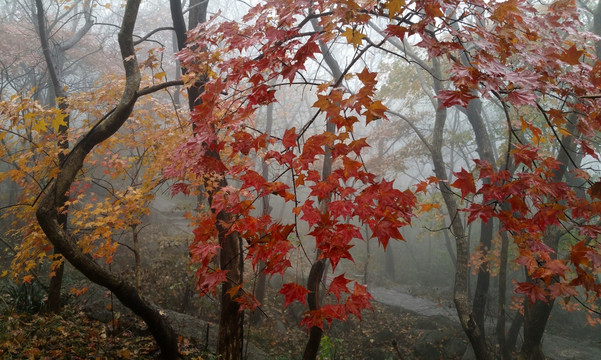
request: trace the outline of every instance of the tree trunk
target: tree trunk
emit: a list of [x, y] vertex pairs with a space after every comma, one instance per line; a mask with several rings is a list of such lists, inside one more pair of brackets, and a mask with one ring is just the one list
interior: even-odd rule
[[[474, 132], [478, 154], [481, 159], [487, 161], [496, 171], [496, 161], [494, 157], [491, 141], [484, 121], [481, 114], [482, 110], [482, 104], [480, 99], [475, 99], [470, 101], [465, 112]], [[487, 303], [490, 283], [489, 261], [484, 261], [478, 269], [478, 274], [472, 309], [475, 320], [482, 332], [482, 336], [485, 336], [485, 331], [484, 320]], [[480, 243], [481, 250], [485, 258], [491, 249], [493, 234], [493, 221], [481, 222]], [[487, 178], [482, 181], [488, 183]]]
[[[601, 2], [597, 2], [597, 4], [593, 11], [593, 32], [597, 35], [601, 35]], [[596, 42], [595, 46], [595, 50], [597, 57], [597, 58], [601, 59], [601, 42]]]
[[509, 359], [513, 359], [512, 353], [516, 346], [518, 337], [522, 326], [524, 322], [524, 318], [521, 313], [517, 312], [514, 318], [506, 335], [505, 340], [505, 350], [502, 349], [503, 353], [503, 357], [507, 357]]
[[[54, 275], [51, 277], [48, 289], [46, 304], [46, 311], [53, 313], [59, 313], [61, 309], [61, 293], [62, 283], [64, 272], [64, 262], [61, 262], [59, 266], [54, 270]], [[61, 256], [59, 252], [58, 253], [55, 247], [54, 252], [54, 256]]]
[[[469, 297], [467, 286], [469, 270], [469, 252], [466, 233], [459, 215], [454, 193], [448, 188], [446, 171], [442, 153], [443, 132], [448, 110], [440, 105], [436, 113], [432, 144], [430, 148], [435, 174], [439, 181], [440, 188], [451, 222], [451, 229], [456, 241], [456, 266], [454, 292], [454, 301], [461, 325], [469, 339], [477, 359], [486, 360], [490, 358], [483, 333], [470, 310]], [[442, 84], [437, 79], [442, 79], [439, 62], [434, 58], [434, 81], [436, 93], [442, 89]]]
[[[547, 303], [538, 301], [533, 304], [529, 304], [527, 299], [525, 299], [524, 328], [524, 342], [522, 346], [520, 355], [522, 359], [533, 360], [544, 359], [541, 342], [547, 321], [555, 301], [549, 299]], [[569, 166], [576, 165], [571, 163], [571, 161], [581, 161], [583, 157], [575, 158], [571, 157], [568, 152], [575, 153], [576, 146], [573, 134], [577, 133], [575, 114], [568, 118], [567, 126], [567, 135], [563, 136], [561, 140], [563, 146], [560, 148], [556, 159], [560, 165], [554, 174], [552, 181], [561, 181], [566, 175]], [[542, 241], [554, 251], [550, 256], [552, 259], [556, 259], [560, 239], [563, 234], [563, 229], [556, 226], [550, 226], [545, 231]]]
[[[264, 304], [266, 285], [266, 275], [263, 271], [265, 266], [262, 260], [259, 264], [258, 271], [257, 280], [255, 288], [255, 297], [259, 303]], [[271, 136], [273, 121], [273, 113], [274, 107], [273, 103], [267, 104], [266, 113], [266, 128], [265, 133], [267, 136]], [[270, 214], [271, 210], [269, 195], [262, 197], [262, 213], [264, 216]], [[267, 181], [269, 181], [269, 167], [266, 161], [262, 161], [262, 177]], [[256, 310], [251, 317], [252, 324], [259, 324], [262, 318], [262, 313]]]
[[509, 240], [506, 232], [501, 231], [501, 242], [500, 261], [498, 293], [498, 303], [497, 318], [496, 333], [499, 346], [503, 360], [510, 360], [513, 347], [509, 347], [507, 341], [505, 332], [506, 314], [506, 300], [507, 270]]
[[[323, 276], [325, 267], [325, 260], [321, 259], [314, 262], [311, 268], [307, 284], [307, 288], [309, 292], [307, 296], [307, 301], [309, 306], [309, 310], [317, 310], [319, 307], [319, 291], [321, 280]], [[318, 326], [312, 326], [309, 331], [309, 339], [305, 347], [302, 360], [313, 360], [317, 358], [317, 356], [323, 332]]]
[[526, 297], [524, 300], [524, 342], [521, 349], [520, 360], [545, 360], [546, 358], [543, 352], [541, 343], [547, 321], [553, 306], [554, 300], [549, 300], [548, 303], [537, 301], [531, 305]]
[[[243, 342], [243, 327], [244, 317], [240, 309], [239, 303], [234, 300], [235, 296], [230, 296], [227, 291], [242, 283], [243, 271], [242, 241], [237, 233], [228, 234], [224, 224], [229, 224], [232, 220], [228, 213], [222, 212], [217, 213], [220, 249], [220, 268], [227, 271], [227, 280], [221, 287], [221, 304], [217, 350], [217, 355], [223, 360], [236, 360], [242, 358]], [[171, 14], [179, 49], [183, 49], [186, 41], [186, 27], [181, 6], [180, 0], [170, 0]], [[190, 1], [189, 28], [194, 27], [200, 23], [206, 21], [206, 12], [208, 1], [198, 0]], [[200, 96], [205, 89], [201, 82], [187, 88], [190, 112], [196, 106], [201, 104]], [[209, 194], [209, 203], [212, 203], [213, 194], [228, 185], [223, 173], [218, 188]], [[219, 154], [209, 150], [207, 155], [215, 159], [220, 160]], [[182, 73], [186, 74], [186, 69], [182, 67]]]
[[[58, 212], [64, 204], [65, 195], [69, 190], [86, 157], [94, 147], [114, 134], [128, 118], [139, 95], [164, 87], [163, 85], [139, 93], [140, 74], [133, 44], [132, 36], [137, 16], [140, 0], [129, 0], [126, 5], [122, 23], [118, 36], [126, 79], [125, 87], [119, 104], [99, 123], [83, 136], [60, 164], [60, 172], [41, 197], [36, 213], [38, 223], [54, 247], [78, 270], [92, 281], [107, 288], [115, 294], [121, 302], [144, 320], [160, 348], [164, 359], [179, 359], [176, 335], [159, 309], [140, 295], [135, 287], [120, 277], [113, 274], [101, 267], [89, 256], [83, 253], [77, 245], [75, 236], [69, 233], [61, 225]], [[41, 0], [36, 1], [41, 7]]]
[[[243, 268], [242, 243], [237, 233], [225, 235], [227, 230], [221, 226], [218, 226], [221, 249], [220, 256], [220, 264], [222, 270], [227, 270], [227, 281], [222, 285], [221, 292], [221, 306], [217, 350], [217, 354], [221, 360], [238, 360], [242, 358], [243, 350], [243, 329], [244, 315], [240, 310], [240, 304], [235, 301], [235, 296], [230, 296], [227, 292], [232, 288], [242, 283]], [[227, 213], [221, 212], [218, 216], [218, 220], [226, 224], [230, 223], [232, 219]]]
[[[56, 106], [56, 98], [59, 98], [59, 109], [66, 112], [68, 108], [68, 104], [66, 99], [66, 95], [62, 87], [59, 67], [52, 58], [46, 26], [46, 20], [43, 5], [41, 0], [36, 0], [36, 16], [38, 28], [38, 34], [51, 82], [49, 102], [52, 106]], [[61, 294], [62, 282], [64, 271], [64, 264], [62, 261], [54, 272], [54, 276], [51, 276], [46, 304], [46, 310], [52, 313], [56, 313], [60, 312], [61, 306]], [[59, 126], [58, 133], [58, 145], [61, 150], [68, 150], [69, 146], [68, 138], [69, 120], [70, 122], [68, 111], [64, 120], [66, 124]], [[58, 217], [59, 225], [64, 229], [66, 229], [68, 219], [67, 210], [65, 207]], [[61, 256], [59, 251], [55, 248], [53, 251], [54, 255], [54, 262]], [[65, 153], [60, 152], [58, 156], [59, 164], [65, 160]], [[67, 199], [65, 195], [61, 201], [63, 204]]]
[[448, 252], [454, 267], [456, 267], [457, 260], [455, 250], [453, 249], [450, 237], [448, 228], [444, 228], [446, 229], [443, 229], [443, 234], [445, 241], [445, 247], [447, 251]]
[[[72, 37], [62, 42], [51, 47], [48, 34], [46, 27], [46, 18], [43, 5], [41, 0], [36, 0], [36, 17], [38, 34], [51, 83], [49, 90], [49, 105], [55, 107], [58, 99], [58, 108], [66, 114], [64, 121], [65, 124], [58, 127], [58, 148], [64, 151], [59, 153], [58, 158], [59, 165], [65, 161], [67, 152], [69, 148], [68, 132], [70, 124], [70, 115], [68, 111], [69, 105], [67, 99], [67, 95], [63, 88], [62, 79], [62, 73], [64, 62], [65, 52], [77, 44], [81, 39], [89, 30], [93, 23], [91, 19], [91, 8], [89, 3], [84, 4], [83, 9], [83, 13], [85, 17], [85, 23], [83, 27], [76, 31]], [[64, 263], [62, 260], [57, 268], [54, 270], [54, 274], [51, 278], [48, 293], [48, 298], [46, 304], [47, 311], [56, 313], [60, 311], [61, 307], [61, 292], [64, 269]], [[59, 224], [66, 230], [68, 219], [68, 210], [65, 205], [59, 215]], [[60, 253], [54, 248], [54, 261], [60, 260]], [[67, 199], [66, 194], [62, 200], [63, 204]]]
[[[320, 299], [319, 292], [319, 287], [322, 282], [322, 278], [325, 271], [326, 264], [324, 259], [314, 261], [311, 268], [308, 283], [308, 289], [310, 292], [308, 296], [309, 306], [309, 310], [315, 310], [319, 308], [319, 303]], [[316, 358], [323, 332], [320, 328], [314, 326], [309, 329], [309, 339], [306, 345], [302, 360], [313, 360]], [[319, 46], [325, 61], [332, 72], [335, 82], [335, 86], [338, 86], [342, 80], [342, 71], [326, 45], [321, 41], [319, 41]], [[331, 150], [328, 146], [324, 146], [324, 156], [322, 172], [322, 181], [326, 181], [332, 171], [332, 157]], [[326, 127], [326, 131], [333, 133], [336, 131], [335, 124], [327, 120]], [[324, 213], [331, 199], [328, 198], [321, 201], [320, 206]], [[311, 24], [316, 31], [320, 30], [319, 24], [318, 26], [316, 19], [312, 19]], [[318, 253], [317, 258], [320, 258]]]
[[139, 292], [141, 289], [141, 259], [139, 243], [137, 227], [136, 225], [131, 226], [132, 234], [133, 249], [134, 257], [134, 271], [135, 285]]

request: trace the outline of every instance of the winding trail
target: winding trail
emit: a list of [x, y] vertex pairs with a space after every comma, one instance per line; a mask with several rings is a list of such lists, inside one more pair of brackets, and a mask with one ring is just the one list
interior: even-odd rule
[[[372, 287], [368, 289], [377, 302], [390, 306], [401, 308], [419, 315], [428, 316], [441, 316], [459, 324], [455, 308], [447, 305], [443, 306], [439, 303], [434, 302], [428, 299], [419, 298], [403, 292], [379, 287]], [[594, 360], [601, 359], [601, 331], [599, 337], [599, 341], [584, 339], [569, 338], [555, 335], [546, 332], [543, 341], [543, 350], [548, 359], [557, 360]]]

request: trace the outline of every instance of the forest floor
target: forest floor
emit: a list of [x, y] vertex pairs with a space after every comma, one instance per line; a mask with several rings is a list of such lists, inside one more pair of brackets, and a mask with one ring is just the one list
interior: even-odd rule
[[[402, 293], [397, 289], [373, 288], [371, 292], [375, 299], [372, 311], [367, 310], [362, 313], [362, 321], [351, 317], [346, 323], [334, 322], [326, 331], [321, 346], [320, 359], [461, 359], [468, 343], [455, 318], [454, 309], [446, 302], [432, 296], [426, 297]], [[140, 321], [124, 315], [107, 323], [89, 319], [81, 305], [71, 304], [59, 315], [19, 314], [15, 312], [0, 314], [0, 359], [142, 359], [157, 358], [158, 351], [154, 342]], [[280, 297], [273, 293], [266, 301], [274, 306], [265, 306], [260, 325], [247, 327], [245, 331], [247, 338], [266, 354], [257, 358], [274, 359], [299, 359], [307, 339], [306, 330], [298, 326], [303, 306], [291, 306], [282, 310]], [[545, 352], [553, 360], [572, 359], [601, 359], [601, 347], [598, 343], [547, 333], [544, 344]], [[205, 350], [204, 336], [199, 334], [198, 339], [180, 339], [180, 349], [186, 359], [213, 359]]]
[[[0, 359], [136, 359], [157, 358], [158, 353], [155, 343], [139, 321], [125, 316], [107, 323], [88, 318], [80, 305], [68, 305], [60, 315], [53, 315], [5, 313], [0, 315]], [[458, 352], [463, 352], [465, 344], [461, 330], [449, 320], [421, 316], [389, 306], [374, 302], [373, 311], [363, 311], [363, 321], [354, 318], [345, 323], [335, 323], [326, 331], [320, 355], [322, 359], [398, 359], [397, 351], [401, 353], [404, 359], [428, 358], [414, 355], [416, 345], [427, 332], [439, 334], [428, 351], [440, 351], [440, 358], [448, 359], [461, 358], [456, 353], [443, 356], [442, 343], [454, 341]], [[267, 359], [299, 359], [307, 338], [305, 330], [299, 327], [293, 308], [283, 309], [275, 307], [265, 308], [266, 315], [261, 325], [245, 329], [250, 341], [264, 351]], [[198, 339], [181, 339], [180, 348], [186, 359], [213, 359], [204, 350], [205, 346], [201, 334]]]
[[[377, 286], [371, 284], [368, 288], [374, 298], [372, 310], [362, 311], [362, 321], [352, 316], [345, 322], [334, 321], [326, 330], [321, 346], [320, 359], [402, 359], [406, 360], [461, 359], [467, 347], [467, 340], [457, 321], [455, 309], [450, 299], [450, 291], [420, 285], [404, 286], [384, 282]], [[71, 298], [60, 315], [27, 314], [10, 308], [11, 296], [0, 295], [0, 359], [150, 359], [158, 357], [158, 348], [140, 320], [126, 314], [115, 300], [114, 307], [105, 289], [94, 290], [90, 287], [85, 308], [81, 298]], [[192, 290], [186, 261], [180, 258], [187, 250], [185, 235], [191, 231], [185, 223], [170, 217], [162, 223], [169, 223], [169, 233], [163, 234], [159, 231], [147, 231], [156, 236], [147, 238], [152, 247], [144, 250], [150, 254], [161, 253], [164, 259], [154, 259], [144, 274], [144, 284], [148, 284], [147, 295], [155, 295], [155, 301], [165, 308], [179, 309], [213, 323], [211, 333], [214, 339], [217, 306], [215, 300], [198, 299]], [[300, 359], [307, 339], [307, 331], [299, 326], [305, 306], [295, 303], [284, 309], [282, 296], [271, 290], [266, 299], [260, 324], [245, 327], [245, 338], [262, 351], [249, 351], [253, 359]], [[598, 340], [582, 340], [567, 331], [546, 333], [543, 345], [546, 353], [552, 360], [583, 359], [601, 359], [601, 346]], [[202, 321], [188, 315], [188, 333], [197, 335], [180, 339], [180, 350], [186, 359], [215, 359], [206, 351], [207, 345]], [[184, 306], [188, 299], [195, 299], [201, 306]], [[90, 318], [90, 310], [103, 316], [101, 321]], [[173, 234], [176, 230], [184, 236], [181, 241]], [[25, 299], [32, 300], [33, 291]], [[596, 328], [589, 333], [599, 333]], [[76, 287], [88, 286], [87, 282]], [[272, 288], [279, 288], [276, 283]]]

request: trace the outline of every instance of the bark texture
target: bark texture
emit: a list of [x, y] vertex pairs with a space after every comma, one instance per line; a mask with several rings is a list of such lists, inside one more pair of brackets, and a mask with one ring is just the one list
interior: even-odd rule
[[[317, 310], [319, 307], [319, 291], [321, 280], [323, 276], [325, 268], [325, 260], [323, 259], [317, 261], [312, 265], [307, 282], [307, 288], [310, 292], [307, 296], [307, 301], [309, 306], [309, 310]], [[323, 332], [318, 326], [312, 326], [309, 331], [309, 339], [305, 347], [303, 355], [303, 360], [313, 360], [317, 358], [317, 356]]]

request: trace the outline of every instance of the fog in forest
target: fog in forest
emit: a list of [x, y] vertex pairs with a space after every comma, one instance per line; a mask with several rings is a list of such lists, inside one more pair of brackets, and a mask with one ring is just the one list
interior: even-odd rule
[[338, 359], [600, 359], [601, 270], [599, 150], [601, 5], [594, 1], [338, 1], [106, 0], [3, 0], [0, 9], [0, 358]]

